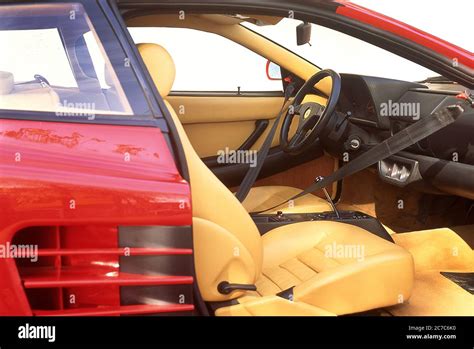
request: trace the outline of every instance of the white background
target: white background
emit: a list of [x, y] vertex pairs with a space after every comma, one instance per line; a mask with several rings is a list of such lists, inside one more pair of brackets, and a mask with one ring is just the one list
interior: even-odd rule
[[[235, 91], [238, 85], [244, 91], [278, 90], [282, 86], [265, 78], [265, 60], [257, 57], [251, 52], [217, 35], [182, 29], [152, 28], [132, 28], [131, 33], [136, 42], [153, 42], [163, 45], [173, 55], [177, 68], [177, 74], [173, 91]], [[322, 68], [331, 68], [340, 73], [351, 73], [383, 77], [411, 81], [420, 81], [439, 74], [372, 45], [338, 32], [317, 25], [313, 25], [311, 45], [296, 46], [295, 28], [300, 22], [295, 20], [285, 19], [276, 26], [259, 27], [249, 24], [245, 25], [290, 49]], [[472, 16], [474, 12], [474, 0], [458, 0], [454, 2], [437, 0], [356, 0], [354, 2], [416, 27], [471, 51], [473, 50]]]
[[[282, 85], [278, 82], [270, 81], [266, 78], [265, 69], [266, 60], [250, 51], [219, 36], [200, 32], [182, 33], [172, 29], [139, 28], [130, 30], [136, 42], [154, 42], [164, 45], [171, 53], [177, 65], [177, 75], [174, 90], [236, 91], [238, 87], [249, 91], [278, 90]], [[313, 27], [312, 46], [296, 46], [295, 27], [301, 22], [285, 19], [278, 26], [258, 27], [253, 28], [298, 53], [322, 68], [330, 68], [342, 73], [353, 73], [393, 78], [404, 80], [417, 81], [437, 74], [406, 60], [346, 35], [318, 26]], [[471, 51], [474, 51], [473, 26], [474, 0], [354, 0], [359, 4], [400, 20], [440, 37]], [[40, 73], [54, 84], [65, 86], [75, 86], [75, 82], [62, 50], [58, 45], [57, 36], [44, 34], [6, 32], [0, 32], [0, 70], [13, 72], [16, 82], [32, 80], [35, 73]], [[95, 64], [101, 83], [105, 85], [103, 69]], [[104, 62], [99, 51], [93, 50], [94, 62]]]

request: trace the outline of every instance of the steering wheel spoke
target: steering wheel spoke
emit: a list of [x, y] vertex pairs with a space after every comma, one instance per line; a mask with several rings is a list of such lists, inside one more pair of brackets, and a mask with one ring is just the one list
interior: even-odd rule
[[304, 139], [308, 131], [309, 130], [300, 129], [302, 130], [298, 130], [291, 139], [289, 143], [290, 146], [294, 146], [302, 142]]
[[326, 109], [326, 107], [318, 103], [315, 104], [317, 104], [319, 108], [316, 113], [316, 115], [321, 116], [323, 115]]
[[297, 132], [304, 129], [306, 124], [305, 120], [304, 120], [302, 115], [298, 115], [297, 118], [298, 118], [297, 131]]

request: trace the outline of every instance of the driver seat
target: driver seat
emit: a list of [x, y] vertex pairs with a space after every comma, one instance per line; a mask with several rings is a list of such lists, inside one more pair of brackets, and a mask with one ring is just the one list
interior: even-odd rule
[[[262, 186], [258, 187], [253, 187], [242, 204], [248, 212], [254, 212], [273, 207], [290, 198], [301, 191], [301, 189], [287, 186]], [[326, 200], [312, 194], [308, 194], [291, 202], [291, 204], [286, 203], [265, 213], [270, 213], [280, 211], [287, 213], [305, 213], [331, 211], [332, 209], [330, 205]], [[161, 83], [169, 83], [169, 80]], [[172, 65], [174, 70], [174, 62]], [[159, 92], [162, 93], [162, 92], [159, 88]]]
[[[303, 190], [297, 188], [286, 186], [259, 186], [251, 188], [251, 189], [242, 204], [248, 213], [261, 211], [275, 206], [301, 192]], [[279, 211], [286, 213], [308, 213], [332, 211], [332, 208], [326, 200], [312, 194], [308, 194], [299, 198], [298, 198], [292, 202], [288, 202], [270, 210], [265, 212], [265, 214], [275, 213]]]
[[[394, 305], [408, 299], [413, 288], [414, 269], [412, 256], [400, 246], [382, 239], [361, 228], [333, 221], [304, 222], [287, 225], [270, 231], [262, 237], [252, 219], [240, 202], [215, 176], [201, 160], [193, 148], [176, 114], [170, 104], [164, 101], [173, 119], [182, 143], [188, 166], [191, 186], [194, 257], [197, 284], [203, 300], [216, 306], [215, 315], [337, 315], [354, 313]], [[160, 46], [153, 44], [139, 44], [138, 49], [148, 70], [162, 97], [166, 98], [172, 86], [175, 74], [174, 64], [168, 52]], [[256, 286], [256, 291], [236, 290], [226, 293], [221, 288], [223, 282]]]

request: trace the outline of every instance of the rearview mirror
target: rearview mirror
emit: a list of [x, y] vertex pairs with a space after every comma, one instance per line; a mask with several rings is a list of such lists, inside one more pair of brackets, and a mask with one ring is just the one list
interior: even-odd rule
[[266, 74], [269, 80], [282, 80], [281, 71], [281, 67], [276, 64], [268, 60], [266, 66]]
[[300, 46], [305, 44], [310, 43], [311, 37], [311, 27], [312, 27], [311, 23], [305, 22], [303, 23], [302, 23], [296, 27], [297, 35], [297, 45]]

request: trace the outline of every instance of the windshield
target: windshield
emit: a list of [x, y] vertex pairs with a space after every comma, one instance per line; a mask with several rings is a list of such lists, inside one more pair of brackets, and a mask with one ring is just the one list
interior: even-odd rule
[[439, 74], [376, 46], [350, 36], [322, 26], [312, 24], [310, 44], [300, 46], [296, 45], [296, 27], [302, 22], [294, 19], [284, 18], [277, 25], [269, 26], [258, 26], [248, 23], [242, 25], [272, 40], [309, 61], [322, 69], [330, 68], [340, 73], [346, 73], [371, 76], [409, 81], [421, 81]]
[[[316, 65], [321, 68], [330, 68], [342, 73], [347, 73], [374, 76], [409, 81], [422, 81], [440, 75], [422, 66], [376, 46], [345, 34], [316, 24], [312, 24], [311, 43], [299, 47], [296, 43], [296, 28], [302, 21], [288, 18], [284, 18], [277, 25], [259, 26], [249, 23], [243, 23], [242, 25], [272, 40]], [[384, 1], [366, 0], [355, 0], [354, 3], [374, 10], [426, 31], [467, 49], [472, 49], [473, 41], [471, 35], [459, 35], [460, 31], [468, 34], [469, 30], [462, 30], [462, 25], [468, 26], [468, 20], [458, 25], [458, 19], [451, 18], [444, 18], [446, 13], [435, 9], [431, 6], [428, 15], [420, 17], [420, 13], [426, 12], [427, 0], [419, 0], [415, 2], [411, 0], [388, 0]], [[472, 0], [459, 0], [467, 7], [471, 6]], [[439, 27], [440, 22], [445, 24]], [[453, 22], [450, 27], [449, 21]], [[400, 6], [400, 2], [405, 4]]]

